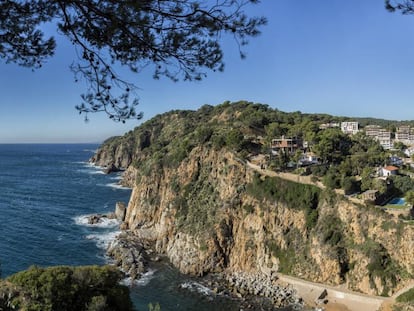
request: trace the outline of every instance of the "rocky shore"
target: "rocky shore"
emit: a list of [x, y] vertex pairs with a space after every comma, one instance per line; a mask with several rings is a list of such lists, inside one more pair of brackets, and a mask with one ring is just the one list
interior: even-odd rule
[[280, 307], [285, 307], [290, 306], [296, 309], [300, 310], [304, 305], [303, 299], [299, 296], [294, 288], [290, 286], [283, 286], [277, 283], [278, 279], [276, 275], [269, 276], [262, 274], [251, 274], [244, 272], [236, 272], [225, 276], [229, 287], [237, 296], [241, 297], [252, 296], [256, 296], [268, 298], [272, 303], [274, 305]]
[[[300, 310], [304, 307], [304, 302], [294, 289], [290, 286], [284, 286], [277, 283], [278, 279], [276, 275], [269, 276], [262, 274], [251, 274], [243, 272], [229, 273], [224, 272], [205, 278], [200, 278], [200, 283], [209, 288], [212, 293], [219, 295], [227, 295], [240, 300], [244, 310], [255, 310], [259, 305], [261, 310], [272, 310], [283, 307], [289, 307], [293, 310]], [[153, 251], [150, 245], [144, 245], [138, 238], [128, 231], [123, 231], [109, 246], [107, 250], [107, 255], [113, 259], [113, 263], [121, 269], [127, 276], [134, 280], [139, 279], [148, 269], [151, 262], [159, 261], [160, 257]]]
[[107, 250], [107, 255], [113, 259], [113, 263], [121, 269], [127, 276], [134, 280], [140, 278], [147, 270], [150, 257], [146, 251], [143, 245], [137, 239], [130, 235], [126, 232], [122, 232], [109, 246]]

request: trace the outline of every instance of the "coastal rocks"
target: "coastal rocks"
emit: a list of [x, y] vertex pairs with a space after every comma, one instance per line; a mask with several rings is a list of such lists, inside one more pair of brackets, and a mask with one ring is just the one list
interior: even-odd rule
[[126, 275], [132, 279], [139, 279], [147, 270], [148, 260], [149, 262], [149, 257], [144, 247], [140, 241], [133, 236], [127, 233], [121, 233], [109, 246], [107, 250], [107, 255], [111, 257], [114, 261], [114, 264], [120, 268]]
[[235, 272], [226, 276], [226, 280], [233, 293], [240, 297], [251, 295], [269, 298], [273, 304], [280, 307], [293, 306], [303, 306], [304, 304], [303, 300], [298, 295], [295, 289], [289, 286], [283, 286], [277, 283], [277, 277], [273, 277], [261, 274], [251, 274], [243, 272]]
[[116, 137], [109, 139], [98, 149], [96, 153], [89, 161], [94, 164], [100, 166], [104, 167], [108, 167], [112, 164], [118, 168], [127, 168], [131, 164], [132, 160], [132, 154], [134, 149], [132, 145], [128, 142], [124, 142], [120, 144], [116, 143]]
[[127, 187], [132, 188], [134, 187], [136, 181], [137, 171], [133, 166], [129, 166], [122, 174], [122, 178], [120, 182], [120, 184]]
[[115, 211], [115, 215], [116, 219], [122, 222], [123, 221], [124, 221], [126, 213], [126, 204], [123, 202], [117, 202], [116, 204]]
[[107, 174], [113, 173], [114, 172], [118, 172], [122, 170], [113, 163], [112, 163], [110, 164], [104, 169], [104, 173]]
[[110, 219], [114, 219], [116, 218], [115, 213], [108, 213], [106, 214], [97, 214], [91, 215], [87, 217], [87, 223], [90, 225], [95, 225], [100, 224], [105, 220]]

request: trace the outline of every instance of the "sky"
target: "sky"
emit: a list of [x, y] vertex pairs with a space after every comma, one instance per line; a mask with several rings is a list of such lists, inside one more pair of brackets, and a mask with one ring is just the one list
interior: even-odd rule
[[100, 142], [111, 136], [123, 134], [156, 115], [174, 109], [197, 109], [205, 104], [216, 105], [228, 100], [232, 101], [245, 100], [265, 104], [283, 111], [299, 111], [309, 113], [326, 113], [338, 116], [361, 117], [373, 117], [397, 120], [414, 120], [414, 16], [404, 16], [399, 13], [390, 13], [384, 9], [384, 0], [264, 0], [258, 5], [249, 6], [245, 11], [251, 16], [266, 16], [269, 24], [263, 27], [261, 36], [250, 40], [250, 44], [242, 49], [248, 55], [245, 60], [240, 59], [237, 46], [230, 38], [223, 38], [225, 69], [223, 73], [209, 73], [207, 78], [200, 82], [173, 82], [165, 78], [153, 81], [151, 71], [135, 74], [122, 71], [126, 79], [138, 85], [140, 103], [136, 110], [144, 112], [144, 120], [130, 120], [125, 124], [115, 123], [102, 114], [92, 114], [87, 124], [73, 107], [80, 103], [80, 94], [86, 90], [82, 83], [75, 83], [68, 66], [77, 58], [73, 46], [64, 38], [57, 36], [58, 47], [55, 55], [40, 69], [35, 71], [12, 64], [6, 64], [0, 58], [0, 143], [59, 143]]

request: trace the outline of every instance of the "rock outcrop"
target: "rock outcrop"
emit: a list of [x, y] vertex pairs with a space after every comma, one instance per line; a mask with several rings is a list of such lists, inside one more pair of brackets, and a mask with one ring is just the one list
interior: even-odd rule
[[126, 212], [126, 204], [123, 202], [117, 202], [115, 208], [115, 215], [116, 219], [122, 222], [125, 220]]
[[[96, 163], [103, 164], [102, 160], [116, 162], [116, 158], [129, 159], [128, 173], [132, 171], [133, 189], [122, 228], [126, 230], [126, 236], [153, 246], [158, 253], [166, 255], [174, 265], [184, 273], [199, 275], [217, 272], [230, 276], [247, 274], [274, 276], [279, 272], [290, 274], [309, 280], [335, 285], [341, 284], [346, 288], [370, 294], [389, 295], [404, 284], [405, 280], [414, 273], [414, 259], [412, 255], [414, 230], [412, 226], [394, 219], [384, 212], [374, 208], [355, 204], [331, 191], [280, 179], [262, 176], [248, 167], [243, 159], [246, 155], [231, 148], [235, 123], [210, 131], [204, 127], [192, 128], [192, 124], [215, 124], [220, 120], [237, 120], [237, 111], [232, 115], [218, 113], [209, 119], [202, 119], [205, 114], [195, 114], [175, 112], [153, 119], [122, 138], [118, 144], [111, 142], [111, 148], [102, 145], [101, 150], [111, 150], [111, 156], [102, 153], [94, 158]], [[141, 256], [141, 246], [125, 243], [125, 249], [138, 249], [138, 254], [131, 255], [126, 264], [118, 263], [128, 271], [129, 262]], [[134, 147], [124, 156], [120, 151], [127, 142]], [[229, 133], [224, 139], [221, 133]]]
[[90, 225], [96, 225], [101, 223], [106, 219], [115, 219], [116, 217], [114, 213], [108, 213], [104, 214], [96, 214], [90, 215], [87, 219], [87, 223]]
[[118, 137], [113, 137], [106, 140], [90, 160], [90, 162], [98, 166], [102, 166], [108, 170], [108, 173], [125, 169], [131, 164], [132, 160], [132, 155], [134, 151], [132, 142], [126, 141], [122, 141], [122, 138]]
[[134, 279], [139, 279], [141, 275], [147, 271], [148, 260], [149, 260], [147, 253], [142, 243], [138, 240], [128, 234], [124, 232], [118, 236], [109, 246], [107, 250], [107, 255], [113, 259], [115, 265], [119, 267], [125, 273], [127, 277]]

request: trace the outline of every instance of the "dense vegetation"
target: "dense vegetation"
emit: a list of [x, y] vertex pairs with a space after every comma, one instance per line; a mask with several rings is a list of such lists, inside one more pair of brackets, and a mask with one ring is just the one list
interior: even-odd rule
[[106, 311], [113, 310], [126, 311], [133, 310], [127, 287], [119, 284], [123, 275], [117, 268], [109, 266], [92, 266], [74, 267], [60, 266], [48, 268], [42, 268], [34, 266], [25, 271], [20, 272], [0, 281], [0, 310], [55, 311], [77, 311], [81, 310], [94, 311]]
[[[315, 181], [320, 179], [328, 188], [335, 189], [342, 188], [346, 194], [358, 193], [370, 189], [377, 190], [385, 198], [394, 195], [404, 195], [413, 185], [409, 177], [405, 178], [396, 177], [388, 184], [372, 178], [377, 174], [378, 168], [386, 164], [391, 164], [390, 155], [394, 154], [403, 155], [400, 150], [388, 151], [383, 149], [378, 142], [365, 135], [363, 131], [351, 136], [345, 134], [337, 127], [322, 129], [321, 124], [338, 124], [343, 121], [360, 121], [361, 125], [376, 124], [386, 127], [395, 132], [396, 127], [414, 123], [409, 121], [401, 122], [367, 118], [355, 118], [337, 117], [324, 114], [305, 114], [298, 112], [287, 113], [263, 105], [243, 101], [235, 103], [226, 102], [216, 106], [205, 105], [196, 111], [173, 111], [155, 117], [121, 137], [108, 140], [103, 145], [113, 151], [118, 145], [124, 145], [124, 149], [130, 151], [133, 164], [142, 174], [147, 175], [154, 169], [161, 169], [165, 167], [177, 167], [191, 152], [196, 146], [205, 145], [218, 150], [224, 148], [234, 151], [243, 159], [259, 153], [266, 155], [267, 167], [276, 170], [295, 170], [299, 173], [313, 174]], [[272, 139], [283, 136], [306, 142], [306, 146], [293, 153], [281, 153], [275, 156], [269, 152]], [[299, 160], [304, 152], [309, 152], [319, 157], [319, 164], [306, 168], [300, 168]], [[404, 166], [401, 171], [406, 173], [412, 171], [412, 167]]]
[[305, 214], [306, 225], [309, 230], [315, 227], [318, 217], [318, 212], [317, 208], [319, 203], [320, 189], [315, 186], [301, 184], [284, 180], [277, 177], [268, 177], [261, 179], [259, 175], [255, 175], [253, 182], [248, 184], [246, 188], [247, 193], [260, 200], [265, 199], [269, 201], [280, 202], [285, 204], [289, 207], [295, 209], [303, 210]]

